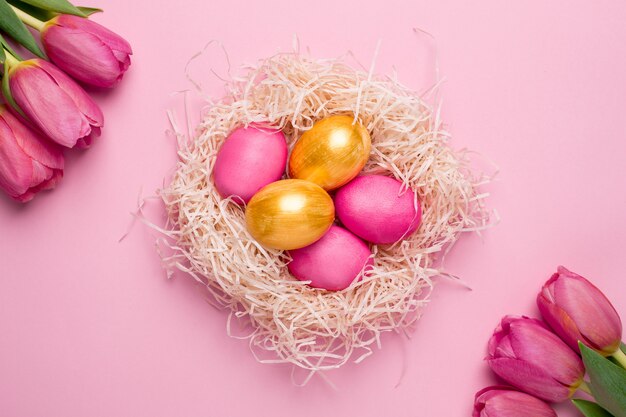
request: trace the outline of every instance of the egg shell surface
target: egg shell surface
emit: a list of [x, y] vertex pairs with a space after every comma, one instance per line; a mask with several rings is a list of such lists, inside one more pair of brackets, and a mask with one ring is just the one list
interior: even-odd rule
[[421, 206], [415, 198], [415, 193], [409, 189], [402, 190], [403, 184], [396, 179], [380, 175], [366, 175], [358, 177], [338, 190], [335, 196], [335, 204], [337, 217], [345, 227], [356, 235], [367, 241], [377, 244], [388, 244], [393, 243], [409, 235], [417, 229], [421, 220]]
[[302, 281], [311, 281], [310, 286], [317, 288], [333, 291], [343, 290], [348, 287], [363, 270], [367, 271], [368, 266], [374, 265], [370, 250], [366, 243], [344, 228], [333, 225], [321, 239], [310, 245], [300, 249], [289, 251], [292, 260], [288, 265], [289, 271], [298, 279]]
[[343, 115], [333, 115], [317, 121], [311, 128], [303, 133], [294, 146], [288, 163], [289, 177], [307, 180], [319, 185], [327, 191], [334, 190], [347, 183], [359, 174], [367, 162], [371, 149], [371, 138], [367, 129], [360, 123], [354, 123], [354, 117]]
[[237, 203], [247, 203], [255, 193], [269, 183], [279, 180], [284, 175], [288, 153], [287, 143], [284, 134], [279, 130], [253, 124], [247, 127], [240, 127], [233, 131], [226, 139], [218, 152], [213, 171], [213, 177], [216, 188], [222, 197], [234, 196]]
[[319, 186], [311, 182], [297, 179], [288, 179], [270, 183], [253, 196], [247, 205], [245, 213], [247, 229], [257, 242], [266, 247], [284, 250], [290, 250], [302, 248], [311, 244], [323, 237], [333, 224], [335, 217], [334, 203], [329, 194]]

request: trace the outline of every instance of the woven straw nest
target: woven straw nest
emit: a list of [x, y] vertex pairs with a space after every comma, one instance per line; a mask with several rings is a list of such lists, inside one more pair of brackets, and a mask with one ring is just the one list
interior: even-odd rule
[[[418, 319], [432, 289], [432, 278], [440, 274], [438, 258], [463, 232], [482, 229], [490, 221], [477, 188], [484, 179], [471, 175], [465, 153], [453, 151], [448, 145], [448, 135], [442, 128], [437, 112], [424, 102], [422, 98], [393, 79], [354, 69], [342, 60], [314, 60], [295, 53], [276, 55], [246, 69], [244, 77], [228, 81], [228, 97], [208, 104], [194, 137], [179, 140], [179, 162], [171, 183], [160, 192], [170, 219], [167, 230], [174, 253], [164, 258], [167, 268], [184, 271], [206, 286], [215, 301], [230, 312], [227, 329], [231, 335], [231, 320], [247, 323], [251, 331], [247, 336], [252, 352], [261, 362], [288, 362], [312, 372], [336, 368], [351, 360], [360, 361], [372, 353], [383, 332], [407, 330]], [[284, 252], [262, 248], [247, 232], [243, 209], [233, 201], [221, 198], [212, 182], [211, 173], [218, 150], [229, 132], [240, 125], [269, 122], [283, 129], [290, 146], [317, 120], [335, 114], [351, 114], [366, 126], [372, 136], [372, 153], [363, 172], [393, 176], [416, 191], [423, 206], [423, 219], [419, 230], [397, 244], [372, 246], [375, 264], [372, 272], [343, 291], [335, 292], [314, 289], [290, 276], [286, 266], [290, 259]]]

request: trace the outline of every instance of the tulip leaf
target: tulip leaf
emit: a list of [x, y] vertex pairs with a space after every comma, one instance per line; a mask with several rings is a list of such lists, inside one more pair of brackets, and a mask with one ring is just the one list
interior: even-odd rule
[[36, 42], [32, 34], [22, 22], [6, 0], [0, 0], [0, 30], [7, 34], [30, 51], [41, 58], [45, 58], [45, 55]]
[[573, 399], [572, 401], [574, 405], [578, 408], [585, 417], [613, 417], [613, 415], [611, 414], [596, 403], [589, 401], [581, 399]]
[[24, 116], [22, 111], [14, 100], [10, 91], [9, 84], [9, 68], [7, 63], [5, 60], [4, 65], [4, 75], [2, 79], [2, 93], [5, 99], [9, 105], [17, 111], [20, 115]]
[[2, 58], [1, 63], [4, 63], [6, 58], [6, 52], [10, 53], [12, 55], [18, 59], [21, 60], [21, 58], [17, 53], [5, 39], [0, 35], [0, 49], [2, 49]]
[[4, 70], [4, 63], [6, 58], [6, 54], [4, 44], [5, 46], [5, 41], [1, 34], [0, 37], [0, 65], [1, 63]]
[[20, 0], [6, 0], [11, 4], [16, 7], [33, 17], [44, 22], [49, 20], [54, 17], [54, 13], [35, 7], [25, 3]]
[[590, 379], [590, 385], [591, 391], [598, 404], [610, 412], [616, 417], [626, 417], [626, 370], [615, 364], [608, 359], [591, 349], [579, 342], [579, 344], [584, 364]]
[[19, 0], [22, 2], [41, 9], [53, 12], [65, 14], [69, 14], [78, 16], [83, 17], [87, 17], [87, 15], [67, 0]]
[[82, 11], [86, 16], [91, 16], [92, 14], [99, 13], [103, 12], [103, 10], [99, 8], [87, 7], [82, 6], [78, 6], [78, 9]]

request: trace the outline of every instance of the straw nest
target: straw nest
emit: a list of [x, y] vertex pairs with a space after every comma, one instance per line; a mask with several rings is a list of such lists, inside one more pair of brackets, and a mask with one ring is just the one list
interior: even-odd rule
[[[312, 372], [336, 368], [351, 360], [358, 362], [372, 353], [383, 332], [407, 330], [418, 319], [432, 289], [432, 278], [443, 273], [440, 269], [441, 256], [462, 232], [482, 229], [487, 224], [488, 216], [476, 187], [484, 180], [470, 173], [465, 152], [455, 152], [447, 144], [449, 136], [442, 128], [437, 109], [432, 108], [418, 95], [391, 78], [352, 68], [342, 60], [314, 60], [295, 53], [277, 55], [245, 68], [245, 76], [227, 81], [227, 98], [209, 103], [193, 139], [179, 139], [179, 162], [171, 183], [160, 192], [170, 219], [167, 230], [174, 253], [163, 257], [168, 269], [184, 271], [206, 286], [215, 302], [229, 311], [227, 330], [231, 336], [231, 320], [246, 324], [251, 331], [247, 335], [252, 352], [262, 362], [287, 362]], [[220, 145], [234, 128], [254, 122], [271, 123], [282, 128], [291, 146], [317, 120], [335, 114], [351, 114], [366, 126], [372, 136], [372, 153], [363, 172], [394, 176], [416, 192], [423, 206], [423, 219], [419, 230], [397, 244], [372, 246], [375, 264], [372, 271], [343, 291], [329, 292], [312, 288], [292, 277], [286, 268], [289, 258], [285, 252], [262, 248], [246, 231], [244, 209], [231, 200], [221, 198], [212, 182], [211, 173]]]

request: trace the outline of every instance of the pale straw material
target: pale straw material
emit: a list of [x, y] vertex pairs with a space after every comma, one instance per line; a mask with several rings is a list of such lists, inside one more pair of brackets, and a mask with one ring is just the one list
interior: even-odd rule
[[[437, 260], [462, 232], [482, 229], [489, 223], [489, 216], [483, 205], [484, 194], [477, 193], [477, 186], [485, 179], [471, 175], [465, 153], [453, 151], [447, 144], [448, 135], [442, 128], [437, 111], [429, 107], [419, 96], [392, 79], [352, 68], [342, 60], [315, 60], [294, 53], [276, 55], [246, 69], [246, 76], [228, 82], [229, 96], [207, 106], [198, 130], [192, 139], [179, 138], [179, 163], [170, 185], [160, 192], [171, 220], [167, 230], [174, 253], [163, 257], [167, 268], [186, 272], [205, 285], [219, 305], [230, 310], [227, 331], [236, 338], [230, 322], [236, 321], [249, 329], [247, 337], [252, 351], [259, 361], [267, 363], [290, 363], [312, 372], [336, 368], [351, 360], [359, 362], [379, 347], [381, 333], [389, 331], [404, 332], [418, 319], [432, 289], [432, 278], [443, 274]], [[289, 260], [284, 252], [262, 248], [246, 231], [243, 209], [231, 200], [221, 198], [211, 181], [211, 172], [218, 151], [226, 136], [237, 126], [252, 123], [270, 123], [283, 129], [290, 145], [317, 120], [335, 114], [350, 114], [362, 122], [372, 134], [372, 153], [364, 172], [393, 176], [416, 191], [423, 206], [423, 221], [418, 231], [393, 246], [373, 246], [375, 266], [372, 272], [341, 292], [328, 292], [312, 288], [290, 276], [286, 266]]]

